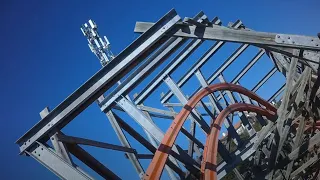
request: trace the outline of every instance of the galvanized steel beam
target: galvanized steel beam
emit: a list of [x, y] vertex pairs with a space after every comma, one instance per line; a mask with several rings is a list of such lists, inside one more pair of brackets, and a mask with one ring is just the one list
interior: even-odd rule
[[[191, 26], [183, 23], [181, 23], [176, 27], [180, 29], [173, 35], [176, 36], [181, 37], [196, 38], [210, 40], [216, 40], [230, 42], [235, 42], [251, 44], [256, 45], [264, 45], [277, 47], [281, 47], [294, 48], [304, 50], [309, 50], [320, 51], [320, 41], [318, 37], [291, 35], [271, 33], [252, 31], [231, 29], [231, 28], [213, 26], [211, 27], [203, 27], [203, 31], [195, 30], [200, 27]], [[153, 23], [141, 22], [137, 22], [135, 28], [134, 32], [144, 32], [152, 27]], [[288, 41], [284, 37], [290, 37], [297, 41]]]

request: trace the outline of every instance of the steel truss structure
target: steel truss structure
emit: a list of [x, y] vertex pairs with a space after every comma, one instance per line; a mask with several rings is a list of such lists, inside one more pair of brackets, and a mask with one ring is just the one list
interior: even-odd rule
[[[254, 179], [258, 178], [275, 179], [314, 179], [319, 178], [320, 115], [318, 90], [319, 86], [318, 69], [320, 58], [320, 39], [317, 37], [259, 32], [248, 28], [239, 20], [224, 27], [218, 17], [210, 21], [202, 11], [193, 18], [186, 18], [182, 20], [175, 10], [171, 10], [155, 23], [137, 22], [134, 31], [142, 34], [118, 55], [113, 56], [107, 38], [100, 38], [96, 24], [91, 20], [80, 29], [88, 39], [90, 49], [99, 59], [103, 67], [52, 111], [47, 108], [40, 112], [42, 120], [17, 140], [21, 153], [34, 158], [62, 179], [94, 179], [73, 162], [71, 154], [105, 179], [119, 179], [121, 178], [87, 152], [79, 145], [87, 145], [124, 152], [141, 179], [159, 179], [164, 169], [171, 179], [220, 179], [231, 174], [238, 179]], [[122, 146], [66, 135], [61, 130], [96, 100], [101, 110], [106, 114]], [[243, 88], [239, 82], [263, 55], [269, 57], [275, 66], [252, 88]], [[240, 44], [237, 49], [207, 79], [200, 69], [226, 44]], [[255, 48], [257, 53], [231, 81], [227, 82], [223, 72], [250, 47]], [[269, 91], [276, 91], [269, 99], [265, 100], [255, 94], [276, 72], [281, 72], [287, 80], [279, 89], [272, 87]], [[206, 40], [215, 42], [187, 71], [179, 68]], [[162, 109], [145, 105], [145, 101], [163, 84], [170, 90], [161, 96]], [[131, 146], [124, 132], [125, 131], [150, 151], [150, 154], [143, 154]], [[192, 78], [196, 78], [201, 86], [190, 95], [184, 94], [182, 88]], [[133, 98], [128, 95], [159, 67], [171, 57], [169, 62], [159, 70]], [[130, 126], [120, 114], [125, 112], [142, 127], [147, 138]], [[172, 123], [165, 133], [152, 118], [172, 119]], [[180, 131], [188, 140], [188, 148], [184, 149], [176, 140]], [[246, 136], [238, 132], [233, 121], [238, 116]], [[146, 171], [140, 163], [140, 159], [153, 159]], [[177, 82], [171, 76], [178, 68], [183, 74]], [[220, 136], [220, 130], [224, 124], [228, 134], [225, 138]], [[196, 138], [196, 133], [204, 133], [206, 140]], [[187, 118], [190, 122], [190, 130], [183, 125]], [[263, 128], [253, 128], [256, 123]], [[176, 98], [177, 102], [171, 101], [172, 96]], [[240, 166], [246, 166], [245, 172]], [[276, 98], [281, 100], [274, 104]], [[52, 142], [52, 148], [48, 142]]]

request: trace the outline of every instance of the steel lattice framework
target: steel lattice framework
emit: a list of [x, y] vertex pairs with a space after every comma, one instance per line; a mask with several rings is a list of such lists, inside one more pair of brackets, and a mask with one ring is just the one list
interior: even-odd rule
[[[320, 59], [320, 41], [319, 37], [258, 32], [248, 28], [239, 20], [224, 27], [217, 16], [211, 22], [202, 11], [193, 18], [186, 18], [182, 20], [175, 10], [171, 10], [155, 23], [137, 22], [134, 31], [142, 34], [116, 57], [110, 52], [110, 44], [107, 38], [100, 38], [96, 24], [92, 21], [82, 26], [81, 30], [88, 40], [91, 51], [97, 56], [103, 67], [66, 99], [51, 111], [47, 108], [40, 112], [41, 120], [20, 138], [15, 142], [20, 146], [20, 153], [34, 158], [62, 179], [94, 179], [73, 162], [70, 154], [77, 158], [103, 178], [108, 179], [121, 179], [79, 145], [86, 145], [115, 150], [124, 152], [141, 179], [159, 179], [164, 169], [171, 179], [220, 179], [230, 174], [239, 179], [254, 179], [258, 178], [275, 179], [319, 179], [319, 162], [320, 126], [318, 89], [319, 89], [318, 67]], [[96, 102], [106, 115], [119, 139], [122, 146], [66, 135], [61, 130], [91, 104]], [[253, 66], [260, 60], [262, 56], [268, 56], [275, 66], [252, 88], [241, 87], [240, 81]], [[238, 48], [207, 79], [200, 69], [227, 43], [239, 44]], [[249, 47], [254, 47], [257, 53], [241, 71], [230, 82], [226, 82], [223, 72]], [[266, 100], [255, 93], [277, 72], [282, 73], [287, 80], [279, 89], [269, 88], [276, 93]], [[206, 41], [214, 41], [213, 45], [187, 70], [178, 68]], [[167, 85], [169, 91], [163, 94], [160, 99], [163, 109], [144, 105], [145, 101], [158, 89], [161, 84]], [[128, 95], [168, 59], [172, 59], [133, 97]], [[182, 92], [182, 88], [194, 76], [202, 86], [188, 96]], [[150, 151], [150, 154], [142, 154], [132, 147], [125, 135], [125, 131]], [[121, 116], [120, 111], [125, 112], [143, 128], [146, 138], [129, 125]], [[167, 131], [163, 132], [153, 120], [154, 117], [174, 120]], [[176, 140], [179, 132], [188, 138], [188, 149], [183, 149]], [[152, 159], [147, 171], [141, 166], [139, 159]], [[179, 81], [173, 81], [172, 74], [177, 70], [184, 72]], [[207, 138], [203, 141], [195, 137], [196, 129], [200, 129]], [[233, 122], [235, 116], [239, 117], [242, 131]], [[228, 134], [221, 137], [220, 132], [224, 124]], [[185, 128], [184, 123], [188, 119], [190, 123], [190, 129]], [[173, 96], [178, 102], [170, 101]], [[258, 124], [262, 128], [253, 128]], [[179, 114], [175, 111], [180, 107]], [[47, 142], [52, 142], [52, 148]], [[281, 99], [276, 103], [276, 98]], [[240, 167], [245, 166], [245, 171]]]

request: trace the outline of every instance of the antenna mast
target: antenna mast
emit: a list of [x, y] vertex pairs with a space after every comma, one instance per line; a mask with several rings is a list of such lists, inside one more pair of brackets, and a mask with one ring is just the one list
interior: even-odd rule
[[100, 61], [101, 65], [103, 66], [107, 65], [109, 61], [111, 61], [114, 57], [114, 56], [110, 49], [111, 47], [111, 45], [109, 41], [105, 35], [102, 40], [98, 32], [96, 23], [92, 20], [90, 19], [88, 22], [88, 23], [83, 24], [81, 28], [80, 28], [85, 37], [87, 37], [88, 43], [88, 45], [92, 52], [97, 56]]

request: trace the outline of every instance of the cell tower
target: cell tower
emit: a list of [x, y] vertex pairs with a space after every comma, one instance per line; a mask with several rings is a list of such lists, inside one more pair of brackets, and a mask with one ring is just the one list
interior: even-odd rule
[[89, 19], [88, 23], [83, 24], [81, 28], [80, 28], [82, 32], [87, 39], [88, 41], [88, 45], [90, 49], [97, 57], [100, 61], [101, 65], [104, 66], [110, 61], [114, 58], [114, 56], [110, 49], [111, 44], [105, 35], [102, 40], [98, 32], [98, 28], [96, 24], [93, 20]]

